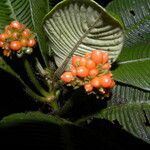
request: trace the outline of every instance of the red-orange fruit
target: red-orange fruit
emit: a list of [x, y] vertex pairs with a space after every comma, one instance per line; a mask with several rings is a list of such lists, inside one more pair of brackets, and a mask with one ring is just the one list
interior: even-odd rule
[[29, 39], [28, 42], [28, 47], [32, 47], [35, 46], [36, 42], [36, 40], [34, 39]]
[[92, 69], [96, 68], [96, 65], [94, 61], [90, 59], [89, 59], [86, 64], [86, 66], [88, 69]]
[[71, 82], [74, 78], [71, 72], [64, 72], [61, 76], [61, 80], [65, 82], [66, 83], [67, 83]]
[[93, 77], [97, 76], [99, 72], [97, 68], [95, 68], [90, 70], [89, 71], [89, 76]]
[[101, 64], [103, 61], [103, 55], [101, 51], [99, 50], [93, 50], [91, 55], [91, 59], [97, 64]]
[[80, 66], [76, 68], [77, 72], [77, 76], [79, 77], [83, 77], [81, 78], [86, 77], [87, 77], [89, 73], [89, 70], [84, 66]]
[[92, 92], [93, 90], [93, 85], [92, 87], [91, 83], [86, 83], [84, 86], [85, 91], [88, 92]]
[[12, 41], [10, 44], [10, 49], [14, 51], [16, 51], [20, 50], [22, 46], [20, 41]]
[[100, 85], [104, 88], [111, 88], [112, 84], [113, 81], [109, 75], [104, 75], [99, 78], [100, 80]]
[[81, 57], [79, 56], [74, 55], [72, 58], [72, 65], [75, 66], [79, 66], [80, 61]]
[[96, 88], [100, 88], [100, 86], [101, 86], [99, 77], [96, 77], [91, 80], [91, 85]]

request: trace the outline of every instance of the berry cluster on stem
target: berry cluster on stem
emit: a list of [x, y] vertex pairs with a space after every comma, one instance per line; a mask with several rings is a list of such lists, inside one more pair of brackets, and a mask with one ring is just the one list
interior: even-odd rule
[[32, 47], [34, 47], [36, 43], [35, 36], [35, 34], [29, 29], [24, 26], [26, 25], [19, 23], [21, 22], [16, 21], [12, 21], [9, 25], [6, 26], [3, 32], [3, 33], [0, 34], [0, 49], [1, 47], [3, 51], [3, 55], [8, 57], [12, 55], [13, 54], [17, 54], [18, 57], [21, 57], [24, 53], [27, 54], [31, 54], [32, 52]]
[[108, 53], [101, 50], [94, 50], [90, 53], [86, 53], [83, 57], [74, 55], [72, 58], [71, 63], [69, 70], [65, 71], [61, 76], [61, 81], [68, 86], [73, 86], [74, 88], [75, 89], [80, 87], [83, 86], [85, 90], [88, 94], [93, 93], [99, 93], [102, 95], [109, 95], [109, 90], [113, 88], [115, 85], [115, 81], [113, 80], [111, 70], [110, 72], [111, 65], [109, 62], [109, 57]]

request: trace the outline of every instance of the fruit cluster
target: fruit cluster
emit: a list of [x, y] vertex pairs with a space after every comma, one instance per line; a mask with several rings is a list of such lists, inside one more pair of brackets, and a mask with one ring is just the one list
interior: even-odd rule
[[66, 84], [69, 86], [73, 86], [75, 89], [80, 87], [83, 86], [84, 86], [85, 91], [88, 93], [95, 93], [99, 92], [103, 95], [105, 95], [109, 93], [107, 92], [115, 86], [115, 82], [112, 78], [112, 74], [110, 70], [111, 66], [111, 64], [107, 61], [109, 61], [109, 57], [107, 52], [102, 51], [98, 50], [94, 50], [90, 53], [86, 53], [83, 57], [77, 56], [73, 56], [72, 59], [71, 68], [70, 66], [69, 71], [64, 72], [61, 76], [61, 80]]
[[34, 33], [29, 30], [31, 29], [26, 28], [25, 25], [22, 24], [17, 21], [12, 21], [10, 24], [5, 27], [4, 32], [0, 34], [0, 48], [4, 49], [3, 50], [3, 55], [8, 57], [12, 55], [13, 53], [17, 54], [18, 57], [21, 57], [24, 53], [29, 54], [32, 52], [32, 47], [34, 47], [36, 43], [35, 36], [35, 34]]

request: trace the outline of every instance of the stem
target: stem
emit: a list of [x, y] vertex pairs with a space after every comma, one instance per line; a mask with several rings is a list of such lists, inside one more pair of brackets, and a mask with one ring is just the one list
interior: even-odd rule
[[25, 90], [26, 92], [26, 93], [36, 100], [42, 102], [47, 102], [47, 99], [44, 97], [40, 96], [33, 91], [28, 87], [27, 89], [27, 86]]
[[53, 100], [53, 102], [52, 100], [50, 104], [51, 106], [54, 110], [54, 111], [58, 111], [59, 109], [59, 107], [57, 103], [57, 100]]
[[60, 109], [59, 108], [57, 101], [60, 94], [60, 90], [53, 90], [53, 92], [52, 90], [50, 94], [51, 96], [51, 100], [49, 102], [54, 111], [56, 112]]
[[40, 96], [36, 93], [24, 82], [20, 76], [17, 76], [17, 78], [20, 82], [25, 88], [24, 90], [25, 90], [28, 95], [37, 100], [41, 102], [47, 102], [47, 99], [44, 97]]
[[45, 91], [45, 89], [41, 86], [39, 82], [36, 78], [33, 72], [33, 70], [30, 64], [27, 59], [24, 61], [24, 65], [29, 78], [30, 78], [30, 79], [32, 83], [35, 87], [40, 93], [41, 94], [45, 97], [48, 97], [49, 95], [49, 93]]
[[37, 58], [35, 58], [36, 62], [36, 68], [40, 74], [45, 80], [46, 85], [47, 85], [49, 93], [52, 89], [52, 82], [50, 78], [52, 75], [53, 77], [53, 71], [49, 69], [48, 68], [44, 69]]

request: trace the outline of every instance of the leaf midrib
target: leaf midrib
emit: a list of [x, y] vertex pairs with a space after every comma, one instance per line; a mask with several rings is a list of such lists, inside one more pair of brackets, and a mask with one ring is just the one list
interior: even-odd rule
[[79, 46], [82, 42], [84, 38], [88, 35], [91, 30], [99, 20], [101, 17], [100, 15], [93, 24], [87, 29], [83, 35], [76, 44], [73, 48], [72, 50], [67, 57], [63, 63], [55, 72], [54, 77], [56, 77], [60, 78], [60, 76], [64, 71], [66, 67], [66, 63], [67, 65], [70, 60], [72, 56], [75, 52]]
[[132, 63], [141, 62], [150, 60], [150, 58], [141, 58], [143, 59], [140, 58], [138, 59], [130, 60], [119, 62], [118, 63], [119, 65]]

